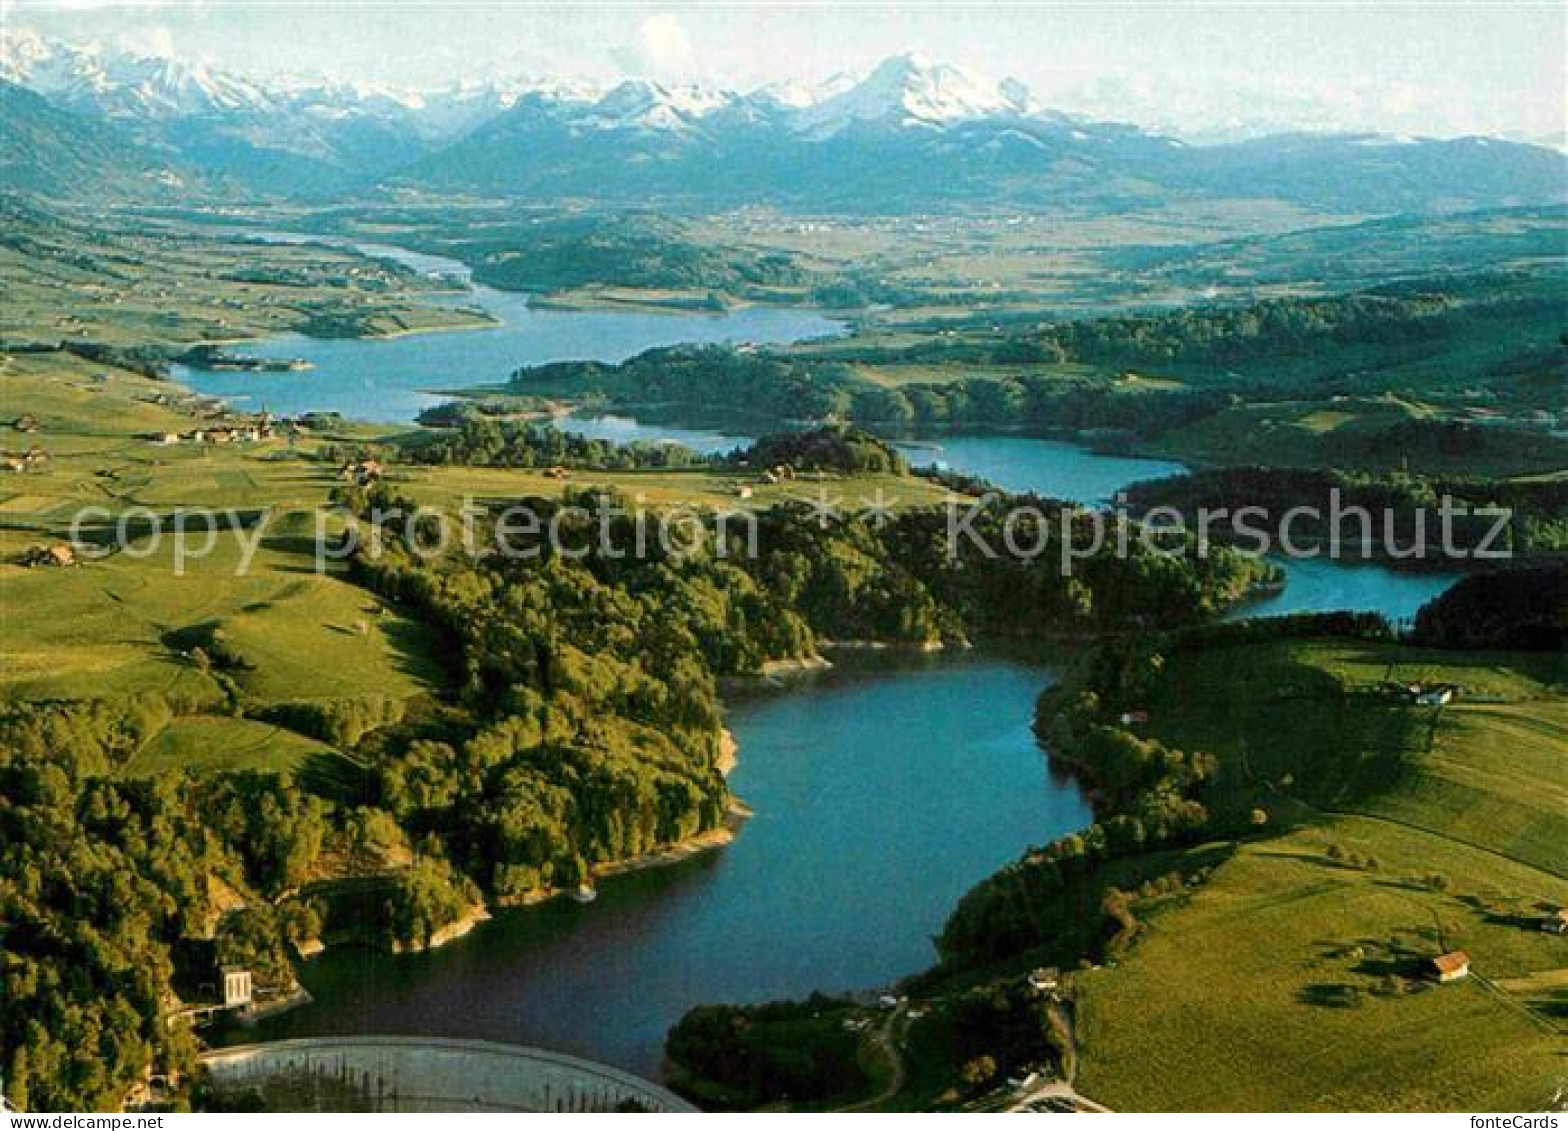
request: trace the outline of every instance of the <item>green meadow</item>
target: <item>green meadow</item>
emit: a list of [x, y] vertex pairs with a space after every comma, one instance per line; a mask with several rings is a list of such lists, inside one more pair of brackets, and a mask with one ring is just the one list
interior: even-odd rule
[[[1112, 1108], [1226, 1110], [1438, 1109], [1541, 1110], [1561, 1087], [1568, 939], [1540, 931], [1542, 916], [1568, 903], [1568, 669], [1562, 656], [1449, 653], [1327, 640], [1252, 644], [1173, 654], [1149, 698], [1150, 732], [1173, 745], [1211, 750], [1221, 759], [1213, 808], [1258, 807], [1268, 822], [1197, 888], [1153, 902], [1139, 939], [1119, 961], [1077, 975], [1080, 1090]], [[1442, 709], [1392, 702], [1375, 689], [1383, 681], [1458, 683], [1461, 697]], [[1456, 948], [1470, 953], [1469, 979], [1440, 986], [1423, 975], [1426, 959]]]
[[[111, 699], [155, 693], [177, 706], [174, 720], [135, 754], [126, 770], [139, 773], [194, 767], [294, 769], [331, 748], [314, 736], [255, 718], [288, 704], [402, 704], [442, 689], [446, 679], [428, 628], [342, 576], [341, 562], [315, 559], [318, 532], [337, 533], [342, 521], [327, 509], [328, 496], [340, 481], [326, 445], [370, 441], [388, 434], [387, 428], [343, 424], [328, 433], [231, 445], [162, 444], [159, 437], [196, 427], [198, 402], [178, 386], [56, 350], [9, 355], [0, 361], [0, 397], [35, 418], [32, 431], [0, 423], [0, 445], [10, 452], [42, 447], [50, 457], [39, 466], [0, 478], [0, 601], [6, 628], [0, 647], [0, 696], [14, 700]], [[602, 485], [655, 509], [679, 506], [716, 510], [828, 499], [850, 508], [931, 504], [947, 496], [946, 490], [917, 477], [883, 474], [765, 483], [758, 476], [724, 469], [575, 471], [565, 480], [540, 470], [394, 465], [386, 472], [388, 485], [421, 504], [455, 511], [464, 503], [559, 497], [568, 489]], [[70, 539], [72, 522], [88, 508], [81, 529], [107, 539], [122, 520], [133, 537], [121, 550], [65, 568], [23, 565], [28, 552]], [[206, 508], [231, 516], [236, 528], [209, 532], [194, 520], [183, 541], [166, 527], [156, 538], [146, 526], [155, 517], [167, 523], [182, 508]], [[226, 666], [195, 655], [195, 648], [215, 637], [238, 659]]]

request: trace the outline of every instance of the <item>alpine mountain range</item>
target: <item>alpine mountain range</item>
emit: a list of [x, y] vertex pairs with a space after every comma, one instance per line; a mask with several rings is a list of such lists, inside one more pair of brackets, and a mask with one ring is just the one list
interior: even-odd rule
[[863, 77], [839, 76], [817, 86], [772, 86], [741, 92], [629, 79], [606, 90], [583, 84], [483, 81], [418, 92], [358, 84], [255, 80], [174, 59], [78, 47], [25, 31], [0, 37], [0, 91], [7, 127], [0, 141], [0, 188], [71, 198], [157, 202], [194, 193], [214, 199], [384, 197], [392, 201], [430, 193], [554, 201], [580, 200], [702, 209], [765, 205], [787, 210], [892, 213], [1019, 207], [1112, 213], [1175, 199], [1269, 199], [1330, 212], [1376, 214], [1562, 202], [1568, 182], [1568, 158], [1554, 149], [1495, 138], [1431, 139], [1359, 134], [1285, 133], [1199, 146], [1122, 123], [1094, 121], [1042, 107], [1019, 81], [995, 81], [911, 54], [888, 58]]

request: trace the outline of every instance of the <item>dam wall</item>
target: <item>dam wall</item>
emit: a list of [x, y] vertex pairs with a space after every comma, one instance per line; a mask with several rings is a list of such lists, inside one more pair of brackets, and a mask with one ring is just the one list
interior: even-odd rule
[[689, 1112], [697, 1109], [666, 1089], [619, 1069], [546, 1050], [481, 1041], [389, 1036], [307, 1038], [221, 1048], [201, 1056], [215, 1091], [225, 1098], [255, 1091], [275, 1110], [426, 1112], [538, 1112], [639, 1110], [659, 1112]]

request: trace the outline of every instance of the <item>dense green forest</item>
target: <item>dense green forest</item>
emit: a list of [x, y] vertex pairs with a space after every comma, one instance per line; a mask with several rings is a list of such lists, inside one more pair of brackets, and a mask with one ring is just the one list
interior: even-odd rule
[[[1262, 507], [1275, 521], [1293, 507], [1315, 507], [1318, 515], [1303, 515], [1294, 528], [1301, 542], [1327, 541], [1335, 535], [1333, 519], [1336, 506], [1343, 517], [1338, 533], [1345, 558], [1361, 557], [1363, 537], [1375, 544], [1370, 556], [1390, 556], [1391, 549], [1403, 558], [1432, 563], [1444, 556], [1442, 512], [1445, 499], [1453, 513], [1449, 522], [1450, 547], [1465, 554], [1520, 557], [1550, 554], [1568, 549], [1568, 481], [1549, 479], [1495, 479], [1451, 478], [1396, 473], [1380, 475], [1330, 470], [1237, 467], [1203, 471], [1129, 486], [1125, 494], [1133, 508], [1176, 507], [1192, 522], [1201, 509], [1228, 512], [1214, 527], [1223, 536], [1247, 540], [1246, 530], [1237, 528], [1235, 511], [1247, 507]], [[1349, 513], [1354, 507], [1366, 512], [1366, 520]], [[1503, 509], [1511, 513], [1499, 528]]]
[[[609, 402], [654, 419], [667, 415], [747, 422], [849, 420], [881, 430], [1019, 427], [1066, 433], [1094, 433], [1147, 447], [1164, 439], [1209, 453], [1286, 422], [1301, 421], [1270, 447], [1285, 464], [1380, 467], [1401, 456], [1418, 467], [1559, 467], [1568, 454], [1564, 441], [1516, 420], [1462, 418], [1440, 406], [1560, 412], [1568, 363], [1558, 284], [1554, 277], [1511, 274], [1418, 280], [1336, 297], [1269, 299], [1237, 307], [1193, 307], [1169, 313], [1052, 321], [1036, 315], [931, 322], [915, 337], [866, 335], [778, 349], [710, 345], [656, 348], [618, 364], [570, 361], [519, 369], [508, 384], [514, 394]], [[1130, 380], [1128, 373], [1155, 374], [1162, 381]]]
[[[262, 773], [128, 777], [120, 771], [133, 752], [182, 705], [149, 694], [130, 701], [15, 706], [0, 719], [0, 915], [5, 1007], [0, 1016], [7, 1099], [24, 1110], [116, 1110], [149, 1065], [162, 1072], [189, 1071], [195, 1046], [188, 1028], [164, 1022], [172, 993], [191, 991], [176, 975], [176, 953], [186, 940], [211, 937], [218, 961], [243, 961], [252, 967], [259, 988], [284, 989], [293, 979], [284, 948], [318, 933], [318, 912], [295, 894], [327, 850], [346, 847], [367, 813], [308, 791], [281, 775]], [[405, 886], [389, 891], [363, 931], [409, 942], [419, 938], [417, 894]], [[463, 882], [434, 863], [415, 865], [428, 876], [424, 891], [447, 901], [472, 899]], [[222, 919], [212, 935], [214, 877], [254, 901], [247, 911]]]
[[1545, 567], [1475, 575], [1463, 579], [1420, 611], [1413, 632], [1416, 642], [1446, 648], [1477, 649], [1508, 649], [1564, 653], [1568, 648], [1568, 562]]
[[491, 418], [476, 412], [454, 414], [444, 425], [399, 437], [390, 452], [409, 463], [523, 468], [592, 467], [613, 470], [702, 466], [709, 462], [679, 444], [642, 442], [626, 444], [587, 438], [560, 430], [547, 422]]

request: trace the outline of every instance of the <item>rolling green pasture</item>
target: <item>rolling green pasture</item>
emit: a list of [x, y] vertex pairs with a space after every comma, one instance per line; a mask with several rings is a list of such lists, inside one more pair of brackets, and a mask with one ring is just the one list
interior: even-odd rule
[[241, 718], [193, 716], [178, 718], [144, 745], [124, 769], [128, 774], [147, 775], [175, 772], [197, 765], [214, 771], [245, 770], [298, 771], [313, 757], [336, 757], [327, 745], [277, 726]]
[[[1079, 1089], [1104, 1104], [1122, 1110], [1542, 1110], [1563, 1080], [1562, 1033], [1529, 993], [1519, 994], [1498, 984], [1568, 967], [1568, 941], [1511, 921], [1520, 904], [1568, 902], [1568, 882], [1434, 835], [1379, 821], [1350, 817], [1246, 846], [1185, 901], [1155, 915], [1145, 936], [1119, 966], [1079, 974]], [[1411, 976], [1424, 957], [1462, 946], [1472, 955], [1474, 974], [1465, 982], [1439, 986]], [[1379, 859], [1376, 872], [1345, 868], [1325, 855], [1329, 844]], [[1449, 877], [1450, 891], [1434, 893], [1409, 879], [1435, 871]], [[1400, 988], [1385, 988], [1390, 973]]]
[[[1559, 656], [1452, 653], [1338, 641], [1262, 643], [1173, 653], [1149, 701], [1151, 733], [1174, 745], [1212, 750], [1221, 760], [1211, 807], [1223, 812], [1262, 807], [1269, 823], [1193, 893], [1154, 909], [1145, 934], [1119, 964], [1079, 976], [1080, 1089], [1115, 1109], [1353, 1109], [1540, 1110], [1565, 1080], [1559, 999], [1568, 968], [1568, 940], [1539, 931], [1540, 916], [1568, 902], [1568, 664]], [[1450, 707], [1422, 709], [1384, 699], [1373, 690], [1381, 680], [1457, 682], [1464, 690]], [[1420, 977], [1423, 959], [1460, 947], [1473, 957], [1473, 975], [1464, 982], [1439, 987]]]
[[[0, 420], [0, 448], [19, 452], [36, 445], [50, 454], [43, 466], [0, 478], [0, 700], [109, 699], [156, 692], [177, 706], [177, 718], [132, 759], [131, 772], [156, 772], [182, 766], [295, 768], [329, 749], [314, 738], [233, 714], [303, 700], [412, 699], [440, 688], [445, 680], [428, 629], [343, 577], [339, 562], [319, 572], [314, 557], [317, 527], [335, 533], [342, 521], [324, 508], [337, 479], [336, 465], [317, 456], [328, 436], [220, 446], [162, 445], [153, 438], [195, 427], [199, 402], [178, 386], [57, 352], [0, 357], [0, 391], [8, 410], [38, 418], [34, 432]], [[891, 474], [765, 484], [755, 474], [713, 470], [574, 472], [565, 480], [528, 470], [397, 465], [386, 476], [391, 487], [421, 503], [455, 510], [462, 502], [560, 496], [570, 488], [607, 485], [653, 508], [684, 506], [718, 510], [827, 498], [846, 508], [937, 503], [947, 492], [927, 480]], [[67, 568], [27, 567], [19, 561], [30, 549], [69, 539], [73, 518], [91, 505], [84, 530], [108, 532], [124, 515], [167, 517], [183, 507], [233, 511], [236, 528], [219, 530], [209, 551], [206, 529], [194, 528], [182, 545], [169, 530], [155, 540], [141, 524], [126, 549]], [[218, 632], [245, 664], [215, 671], [189, 654], [191, 635]], [[343, 439], [373, 439], [385, 429], [345, 425]]]

